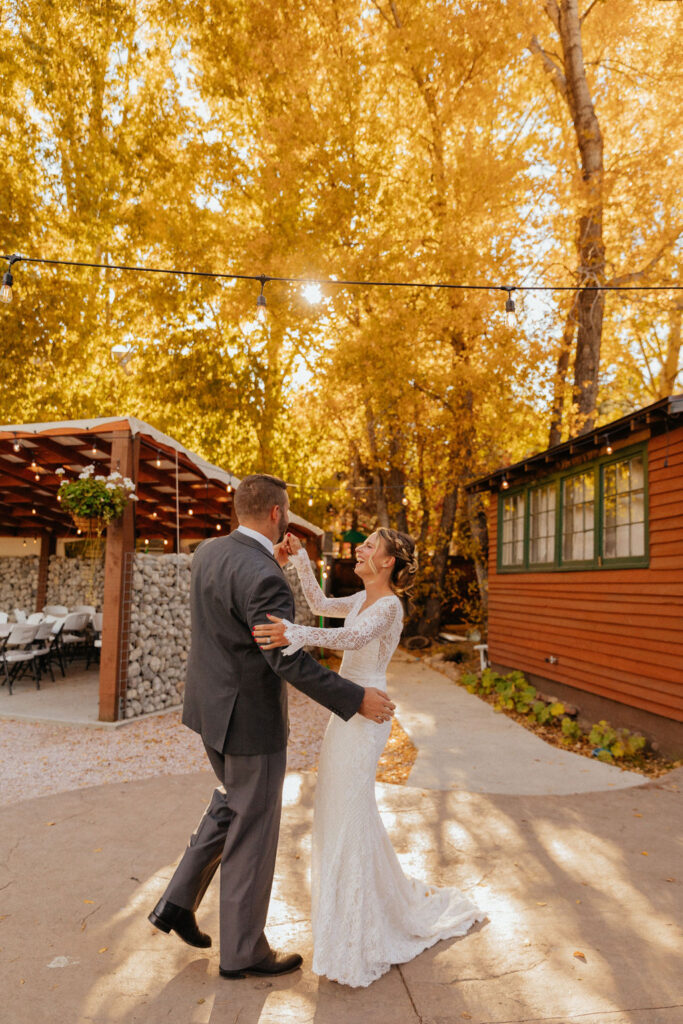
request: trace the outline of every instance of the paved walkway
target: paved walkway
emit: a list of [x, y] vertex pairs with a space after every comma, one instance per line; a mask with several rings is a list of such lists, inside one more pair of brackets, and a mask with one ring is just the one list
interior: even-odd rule
[[[380, 809], [405, 870], [436, 884], [458, 884], [488, 913], [488, 920], [462, 939], [442, 943], [363, 990], [351, 990], [312, 975], [308, 896], [311, 815], [315, 776], [307, 772], [289, 772], [269, 930], [273, 944], [303, 951], [305, 970], [275, 981], [226, 982], [218, 977], [218, 950], [194, 950], [152, 928], [146, 920], [211, 792], [212, 776], [206, 772], [117, 783], [27, 800], [2, 809], [0, 826], [0, 953], [3, 1019], [18, 1024], [57, 1020], [70, 1024], [330, 1024], [571, 1024], [681, 1024], [683, 1017], [681, 911], [683, 768], [646, 785], [611, 786], [617, 768], [591, 780], [590, 791], [523, 793], [533, 774], [547, 775], [553, 766], [542, 761], [501, 792], [505, 772], [488, 771], [487, 758], [505, 759], [506, 732], [483, 754], [487, 730], [480, 730], [474, 769], [463, 766], [474, 727], [461, 708], [455, 718], [445, 718], [443, 699], [465, 700], [463, 707], [486, 706], [428, 668], [416, 680], [414, 662], [396, 662], [390, 682], [404, 725], [422, 747], [408, 787], [378, 786]], [[217, 936], [217, 885], [211, 886], [201, 909], [200, 923]], [[586, 758], [569, 755], [563, 771], [581, 781]]]
[[418, 748], [418, 757], [409, 780], [411, 785], [436, 790], [464, 790], [468, 792], [525, 795], [563, 795], [642, 785], [644, 776], [554, 747], [455, 683], [446, 676], [407, 654], [399, 652], [392, 662], [388, 676], [388, 687], [395, 702], [400, 722]]

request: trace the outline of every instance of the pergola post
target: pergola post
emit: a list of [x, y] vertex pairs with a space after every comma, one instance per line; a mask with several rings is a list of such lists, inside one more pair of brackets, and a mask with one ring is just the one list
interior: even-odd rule
[[[118, 721], [120, 698], [126, 683], [129, 620], [132, 574], [130, 570], [135, 547], [135, 502], [129, 502], [121, 519], [110, 524], [107, 529], [105, 563], [102, 642], [100, 672], [99, 720], [112, 722]], [[130, 431], [112, 434], [111, 471], [117, 470], [137, 483], [139, 443], [134, 440]]]
[[35, 611], [41, 611], [47, 602], [47, 592], [49, 561], [49, 555], [53, 553], [55, 546], [53, 533], [42, 532], [41, 536], [37, 586], [36, 605]]

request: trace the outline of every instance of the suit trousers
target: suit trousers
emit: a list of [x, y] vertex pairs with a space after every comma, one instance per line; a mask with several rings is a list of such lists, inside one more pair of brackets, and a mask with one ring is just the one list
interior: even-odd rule
[[196, 911], [216, 870], [220, 864], [220, 965], [227, 970], [235, 970], [255, 964], [268, 954], [270, 947], [264, 932], [271, 892], [279, 834], [283, 786], [286, 764], [286, 748], [273, 754], [243, 755], [223, 754], [205, 745], [210, 762], [221, 784], [215, 791], [164, 894], [164, 898], [177, 906]]

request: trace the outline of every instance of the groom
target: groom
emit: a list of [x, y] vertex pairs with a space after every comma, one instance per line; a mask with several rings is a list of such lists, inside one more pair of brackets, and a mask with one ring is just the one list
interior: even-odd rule
[[235, 491], [234, 506], [240, 525], [232, 534], [200, 545], [193, 558], [191, 593], [192, 641], [188, 660], [183, 723], [201, 735], [210, 763], [220, 782], [163, 896], [148, 919], [164, 932], [175, 931], [188, 945], [210, 947], [211, 938], [199, 930], [194, 915], [216, 870], [220, 866], [220, 975], [229, 978], [280, 975], [297, 969], [303, 961], [299, 953], [282, 954], [271, 949], [264, 933], [277, 851], [288, 729], [286, 681], [345, 720], [357, 713], [376, 722], [390, 720], [394, 706], [384, 692], [374, 688], [364, 688], [323, 667], [302, 650], [286, 658], [279, 649], [265, 651], [252, 639], [253, 626], [267, 622], [266, 613], [294, 620], [294, 600], [281, 568], [288, 556], [279, 547], [287, 528], [289, 504], [284, 481], [262, 474], [246, 476]]

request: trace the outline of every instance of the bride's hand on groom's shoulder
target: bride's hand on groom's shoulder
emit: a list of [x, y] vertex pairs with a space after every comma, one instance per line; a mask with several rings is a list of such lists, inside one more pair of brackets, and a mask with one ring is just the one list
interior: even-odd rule
[[360, 715], [374, 722], [379, 723], [390, 721], [394, 714], [395, 705], [385, 692], [373, 687], [369, 687], [365, 689], [365, 694], [358, 711]]

